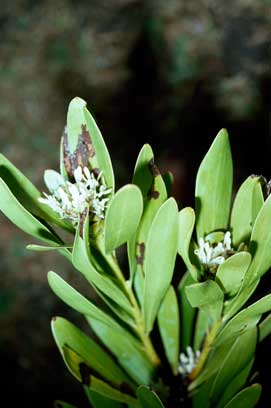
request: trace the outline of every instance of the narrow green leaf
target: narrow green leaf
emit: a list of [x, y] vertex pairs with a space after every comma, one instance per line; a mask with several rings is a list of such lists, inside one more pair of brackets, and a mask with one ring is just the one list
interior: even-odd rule
[[68, 231], [73, 232], [74, 230], [73, 226], [68, 222], [60, 219], [58, 215], [48, 206], [39, 202], [37, 198], [41, 197], [41, 193], [37, 189], [20, 171], [6, 158], [0, 153], [0, 176], [4, 181], [12, 193], [20, 203], [27, 210], [31, 213], [40, 218], [46, 219], [46, 220], [55, 224]]
[[259, 328], [259, 342], [260, 342], [265, 339], [265, 338], [271, 334], [271, 313], [260, 323]]
[[195, 326], [194, 337], [193, 346], [194, 350], [200, 350], [201, 346], [210, 326], [212, 325], [213, 320], [205, 309], [200, 309], [197, 314]]
[[51, 328], [56, 343], [63, 357], [64, 357], [63, 350], [65, 345], [81, 356], [85, 363], [102, 379], [109, 382], [113, 386], [120, 389], [125, 384], [129, 384], [130, 387], [134, 388], [134, 386], [127, 375], [123, 372], [108, 354], [92, 339], [67, 320], [61, 317], [57, 317], [52, 320]]
[[131, 334], [120, 326], [116, 329], [108, 325], [101, 322], [96, 319], [87, 317], [87, 320], [97, 336], [98, 336], [105, 345], [114, 355], [119, 363], [137, 384], [148, 384], [152, 381], [155, 371], [152, 365], [146, 355], [143, 347], [139, 341], [134, 338]]
[[196, 181], [196, 189], [195, 193], [196, 199], [196, 227], [198, 239], [215, 230], [227, 229], [228, 224], [228, 220], [231, 201], [233, 169], [232, 168], [232, 159], [227, 131], [223, 128], [216, 137], [208, 152], [204, 158], [199, 168]]
[[172, 196], [173, 190], [174, 178], [173, 174], [169, 171], [162, 175], [163, 180], [165, 184], [167, 192], [167, 196], [170, 197]]
[[229, 338], [242, 332], [249, 329], [252, 326], [259, 321], [263, 313], [269, 312], [271, 309], [271, 295], [266, 295], [266, 296], [244, 309], [232, 318], [224, 327], [217, 337], [217, 341], [224, 341]]
[[186, 207], [179, 212], [179, 225], [178, 248], [178, 252], [182, 258], [188, 270], [191, 274], [192, 277], [196, 282], [198, 278], [198, 272], [196, 266], [191, 263], [189, 253], [190, 244], [193, 231], [195, 223], [195, 214], [193, 209], [189, 207]]
[[245, 281], [246, 285], [250, 285], [254, 280], [258, 280], [271, 266], [271, 230], [270, 226], [271, 214], [271, 195], [265, 202], [258, 215], [255, 221], [251, 236], [250, 245], [249, 249], [252, 255], [252, 261], [248, 270], [245, 276]]
[[251, 257], [250, 253], [246, 252], [238, 252], [224, 261], [219, 267], [216, 274], [216, 280], [227, 294], [231, 296], [235, 295], [239, 290], [241, 286], [246, 272], [248, 268], [251, 261]]
[[187, 288], [185, 289], [188, 300], [192, 307], [197, 307], [203, 310], [215, 321], [220, 317], [222, 311], [224, 295], [217, 283], [211, 280], [207, 280], [207, 281], [190, 285], [185, 287]]
[[153, 391], [148, 387], [144, 386], [140, 386], [137, 391], [137, 395], [142, 408], [164, 408], [164, 406], [159, 398], [155, 392]]
[[251, 296], [257, 287], [259, 283], [259, 279], [258, 281], [254, 281], [250, 286], [244, 286], [244, 280], [242, 286], [236, 296], [226, 301], [225, 300], [224, 306], [223, 315], [223, 320], [226, 321], [236, 314]]
[[171, 366], [173, 373], [177, 374], [178, 370], [179, 356], [179, 332], [180, 328], [179, 321], [180, 321], [178, 304], [176, 294], [173, 286], [170, 286], [161, 304], [158, 315], [158, 324], [160, 333], [167, 358]]
[[225, 361], [221, 361], [219, 370], [216, 376], [211, 389], [210, 394], [210, 398], [214, 406], [217, 404], [218, 400], [223, 394], [225, 390], [225, 385], [228, 385], [233, 378], [237, 375], [250, 363], [254, 356], [256, 347], [257, 339], [257, 329], [255, 326], [248, 330], [245, 334], [242, 339], [242, 343], [236, 341], [230, 352], [224, 360]]
[[240, 187], [237, 193], [235, 198], [231, 215], [230, 225], [232, 232], [232, 238], [233, 244], [236, 248], [242, 242], [247, 242], [250, 237], [252, 229], [256, 216], [263, 204], [263, 198], [261, 186], [261, 176], [249, 176], [243, 183]]
[[203, 369], [193, 382], [188, 387], [189, 391], [193, 390], [200, 386], [207, 381], [213, 378], [215, 374], [219, 372], [223, 362], [234, 352], [240, 348], [242, 356], [242, 363], [243, 365], [241, 369], [245, 367], [253, 356], [246, 355], [245, 352], [246, 349], [250, 350], [255, 341], [255, 336], [253, 332], [256, 324], [250, 328], [250, 329], [233, 338], [229, 338], [222, 342], [223, 343], [215, 341], [215, 342]]
[[87, 127], [89, 131], [94, 150], [95, 154], [93, 158], [90, 158], [91, 167], [93, 168], [98, 167], [99, 170], [101, 170], [106, 182], [106, 186], [114, 191], [115, 185], [114, 174], [110, 157], [106, 146], [101, 133], [94, 119], [86, 107], [83, 108]]
[[221, 397], [216, 406], [216, 408], [224, 408], [224, 407], [228, 401], [229, 402], [236, 393], [240, 391], [247, 381], [249, 375], [252, 368], [254, 361], [254, 357], [247, 365], [247, 366], [240, 371], [230, 382], [226, 387], [227, 388], [224, 387], [223, 393]]
[[246, 388], [239, 392], [225, 407], [226, 408], [254, 408], [257, 404], [260, 398], [261, 393], [261, 389], [262, 389], [260, 384], [253, 384], [253, 385]]
[[54, 408], [78, 408], [74, 405], [72, 405], [63, 401], [57, 400], [54, 403]]
[[62, 173], [63, 171], [63, 167], [64, 149], [68, 150], [66, 154], [73, 155], [78, 151], [82, 155], [82, 149], [85, 156], [87, 155], [91, 169], [102, 171], [107, 187], [114, 189], [114, 176], [111, 162], [109, 154], [99, 129], [95, 121], [89, 112], [86, 107], [86, 103], [83, 99], [76, 97], [70, 102], [67, 117], [67, 134], [63, 135], [67, 137], [67, 141], [64, 140], [65, 149], [62, 145], [61, 160]]
[[63, 358], [70, 371], [74, 377], [84, 385], [89, 387], [94, 391], [100, 394], [117, 401], [132, 404], [136, 402], [135, 398], [131, 395], [124, 391], [115, 388], [115, 385], [104, 381], [86, 362], [81, 356], [66, 345], [62, 347]]
[[154, 162], [154, 158], [152, 150], [149, 145], [144, 145], [139, 154], [135, 167], [133, 179], [133, 183], [139, 187], [142, 193], [144, 206], [143, 214], [136, 235], [128, 243], [128, 252], [130, 272], [130, 280], [132, 281], [135, 274], [137, 273], [141, 275], [142, 281], [144, 284], [144, 275], [145, 249], [148, 236], [152, 222], [156, 213], [161, 206], [167, 199], [167, 192], [165, 184]]
[[81, 134], [82, 130], [82, 125], [85, 125], [85, 121], [84, 114], [83, 110], [87, 103], [82, 99], [78, 97], [74, 97], [70, 103], [68, 108], [67, 119], [67, 137], [69, 150], [71, 154], [74, 153], [77, 147], [79, 135]]
[[88, 235], [89, 217], [87, 216], [83, 225], [83, 238], [80, 236], [82, 225], [79, 225], [77, 229], [74, 243], [72, 256], [73, 264], [78, 271], [82, 273], [89, 282], [96, 287], [103, 293], [111, 299], [122, 308], [130, 315], [133, 315], [132, 307], [129, 301], [123, 291], [114, 283], [113, 278], [105, 274], [103, 275], [96, 270], [90, 260], [89, 251], [88, 239]]
[[193, 324], [195, 316], [196, 310], [191, 305], [188, 301], [185, 291], [186, 286], [190, 285], [190, 284], [194, 283], [192, 277], [188, 271], [183, 276], [179, 284], [178, 289], [178, 294], [180, 310], [180, 321], [181, 331], [180, 329], [181, 337], [181, 350], [185, 350], [187, 346], [191, 345], [192, 341]]
[[61, 245], [62, 241], [57, 236], [22, 206], [17, 200], [8, 187], [2, 179], [0, 179], [0, 209], [5, 215], [8, 219], [25, 232], [29, 234], [38, 239], [48, 243], [52, 245]]
[[107, 347], [115, 356], [119, 363], [132, 378], [138, 383], [148, 384], [151, 380], [154, 373], [153, 367], [146, 357], [141, 345], [130, 333], [123, 328], [112, 318], [84, 297], [57, 275], [53, 272], [48, 272], [48, 281], [53, 292], [67, 304], [78, 312], [83, 314], [96, 334]]
[[28, 244], [26, 247], [26, 249], [35, 251], [40, 252], [44, 252], [53, 250], [64, 249], [70, 249], [73, 247], [71, 246], [64, 245], [54, 246], [45, 246], [33, 244]]
[[178, 208], [174, 199], [170, 198], [164, 203], [158, 211], [151, 226], [146, 246], [145, 255], [145, 277], [144, 300], [143, 308], [146, 327], [148, 333], [152, 330], [155, 319], [157, 315], [160, 304], [170, 284], [174, 270], [175, 260], [177, 252], [178, 236]]
[[92, 405], [95, 408], [123, 408], [123, 407], [122, 403], [113, 400], [89, 389], [88, 387], [84, 386], [84, 389], [89, 401]]
[[54, 293], [64, 302], [69, 306], [75, 310], [82, 314], [101, 321], [106, 324], [114, 328], [116, 327], [116, 322], [104, 312], [83, 296], [77, 291], [62, 279], [62, 278], [52, 271], [48, 272], [48, 281], [49, 285]]
[[143, 210], [143, 201], [140, 189], [134, 185], [126, 185], [117, 192], [112, 199], [107, 210], [104, 227], [105, 243], [105, 249], [107, 253], [111, 252], [116, 248], [133, 238], [139, 223]]

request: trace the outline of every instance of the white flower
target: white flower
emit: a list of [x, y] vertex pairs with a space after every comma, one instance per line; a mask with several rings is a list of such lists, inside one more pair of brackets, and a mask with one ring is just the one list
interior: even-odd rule
[[208, 268], [212, 270], [216, 268], [226, 260], [234, 251], [231, 245], [231, 235], [230, 231], [227, 231], [224, 236], [224, 240], [213, 247], [208, 241], [201, 238], [199, 240], [199, 247], [194, 252], [198, 257], [203, 266], [208, 269]]
[[109, 200], [108, 195], [111, 193], [112, 189], [107, 189], [101, 172], [96, 179], [94, 174], [90, 172], [88, 168], [78, 166], [75, 170], [73, 174], [75, 180], [74, 184], [64, 179], [62, 176], [55, 172], [49, 171], [51, 174], [55, 174], [54, 178], [57, 178], [57, 183], [53, 183], [54, 187], [53, 189], [48, 186], [51, 194], [44, 193], [45, 198], [39, 198], [40, 202], [47, 205], [59, 214], [60, 218], [70, 220], [75, 227], [78, 223], [81, 215], [86, 207], [89, 207], [90, 213], [103, 220], [107, 202]]
[[192, 348], [189, 345], [186, 349], [186, 353], [181, 352], [180, 357], [180, 363], [178, 369], [179, 373], [184, 377], [190, 374], [196, 366], [198, 362], [200, 355], [200, 351], [198, 351], [194, 352]]

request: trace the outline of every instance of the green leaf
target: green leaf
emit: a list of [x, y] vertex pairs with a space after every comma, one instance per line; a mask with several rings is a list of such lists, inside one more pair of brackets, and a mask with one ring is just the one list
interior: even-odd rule
[[167, 358], [172, 368], [173, 373], [177, 374], [178, 370], [179, 356], [179, 331], [180, 327], [179, 322], [180, 320], [179, 315], [179, 311], [177, 299], [173, 286], [170, 286], [161, 304], [158, 315], [158, 324], [160, 333]]
[[57, 400], [54, 403], [54, 408], [78, 408], [74, 405], [72, 405], [63, 401]]
[[259, 279], [258, 281], [254, 281], [250, 286], [246, 287], [244, 287], [244, 280], [242, 286], [236, 296], [224, 302], [223, 320], [225, 321], [229, 319], [236, 314], [251, 296], [257, 287], [259, 283]]
[[151, 331], [162, 300], [170, 284], [174, 269], [177, 251], [178, 237], [178, 208], [174, 199], [170, 198], [164, 203], [158, 211], [153, 221], [146, 245], [144, 270], [145, 268], [145, 277], [144, 300], [143, 308], [147, 334]]
[[192, 307], [197, 307], [203, 310], [215, 321], [220, 317], [222, 311], [224, 295], [217, 283], [211, 280], [207, 280], [207, 281], [190, 285], [186, 287], [185, 291], [188, 299]]
[[48, 274], [48, 281], [49, 285], [54, 293], [64, 302], [72, 308], [82, 314], [101, 321], [115, 329], [117, 323], [110, 317], [104, 312], [83, 296], [77, 291], [67, 283], [59, 276], [55, 272], [51, 271]]
[[5, 215], [8, 219], [25, 232], [29, 234], [38, 239], [48, 243], [52, 245], [56, 245], [63, 244], [59, 237], [43, 224], [22, 206], [17, 200], [8, 187], [2, 179], [0, 179], [0, 209]]
[[248, 270], [245, 276], [245, 281], [246, 285], [250, 285], [254, 280], [258, 280], [271, 266], [271, 253], [270, 249], [271, 245], [271, 230], [270, 226], [271, 214], [271, 195], [265, 202], [258, 215], [255, 221], [251, 236], [251, 239], [249, 249], [252, 255], [252, 261]]
[[194, 282], [189, 272], [186, 272], [183, 276], [179, 284], [178, 289], [178, 294], [180, 310], [180, 321], [181, 331], [180, 329], [181, 337], [181, 350], [185, 350], [187, 346], [191, 345], [192, 341], [193, 324], [195, 316], [196, 310], [190, 304], [187, 299], [185, 291], [186, 286], [190, 285]]
[[227, 388], [224, 387], [223, 393], [221, 397], [216, 406], [216, 408], [223, 408], [226, 404], [236, 393], [240, 391], [247, 381], [250, 372], [252, 368], [254, 361], [254, 357], [247, 365], [247, 366], [240, 371], [230, 382], [226, 387]]
[[71, 246], [66, 245], [52, 246], [45, 246], [33, 244], [28, 244], [26, 247], [26, 249], [35, 251], [40, 252], [44, 252], [53, 250], [64, 249], [70, 249], [73, 247]]
[[253, 384], [253, 385], [246, 388], [239, 392], [224, 408], [254, 408], [259, 400], [260, 399], [261, 391], [261, 385], [259, 384]]
[[142, 278], [142, 282], [144, 282], [143, 278], [145, 273], [144, 269], [145, 253], [145, 249], [148, 236], [152, 222], [156, 213], [161, 206], [167, 199], [167, 192], [165, 184], [154, 162], [154, 158], [152, 150], [149, 145], [144, 145], [139, 154], [135, 167], [133, 179], [133, 183], [139, 187], [142, 193], [144, 205], [143, 214], [136, 235], [128, 243], [128, 252], [130, 272], [130, 280], [132, 281], [134, 276], [136, 273], [140, 274]]
[[195, 326], [194, 339], [193, 346], [194, 350], [200, 350], [203, 340], [208, 330], [211, 325], [213, 320], [205, 309], [200, 309], [197, 314], [196, 322]]
[[76, 96], [70, 103], [68, 108], [67, 119], [67, 134], [68, 146], [71, 154], [75, 152], [78, 142], [78, 138], [82, 131], [82, 125], [85, 125], [85, 119], [83, 110], [87, 103], [82, 99]]
[[224, 361], [231, 357], [231, 353], [236, 353], [236, 350], [241, 350], [240, 352], [242, 356], [242, 366], [240, 370], [245, 367], [253, 356], [246, 354], [246, 349], [251, 350], [254, 346], [254, 342], [256, 341], [256, 337], [253, 331], [255, 328], [255, 323], [250, 329], [233, 338], [229, 338], [222, 342], [215, 342], [210, 353], [203, 369], [193, 382], [188, 386], [188, 390], [191, 391], [195, 389], [207, 381], [211, 379], [211, 382], [214, 378], [214, 374], [218, 373]]
[[84, 386], [85, 391], [89, 401], [92, 405], [95, 408], [121, 408], [123, 407], [122, 403], [115, 401], [95, 392], [88, 388], [89, 387]]
[[64, 357], [63, 349], [65, 346], [70, 348], [76, 353], [81, 356], [84, 361], [92, 370], [100, 378], [108, 382], [114, 387], [121, 389], [125, 384], [129, 384], [129, 387], [134, 388], [134, 386], [127, 375], [122, 371], [108, 354], [93, 340], [66, 319], [59, 317], [52, 319], [52, 324], [51, 324], [53, 336], [61, 354]]
[[127, 331], [120, 326], [116, 329], [108, 325], [101, 322], [96, 319], [87, 317], [87, 320], [97, 336], [98, 336], [105, 345], [114, 355], [119, 363], [137, 384], [148, 384], [152, 381], [154, 374], [154, 368], [146, 356], [145, 351], [141, 343], [137, 340]]
[[266, 295], [266, 296], [244, 309], [232, 318], [224, 327], [217, 337], [217, 341], [224, 341], [229, 338], [240, 333], [247, 330], [259, 321], [263, 313], [269, 312], [271, 309], [271, 295]]
[[174, 180], [174, 178], [173, 174], [169, 171], [165, 173], [162, 176], [164, 182], [166, 187], [167, 195], [168, 197], [172, 196]]
[[94, 119], [85, 106], [84, 113], [86, 121], [87, 127], [89, 131], [95, 154], [93, 158], [90, 158], [91, 167], [93, 168], [98, 167], [99, 170], [101, 170], [106, 182], [106, 186], [114, 191], [115, 185], [114, 174], [110, 157], [106, 146], [100, 131]]
[[63, 354], [63, 358], [70, 371], [74, 377], [84, 385], [89, 387], [94, 391], [100, 394], [117, 401], [122, 402], [128, 403], [132, 404], [136, 402], [135, 398], [127, 393], [127, 391], [117, 389], [115, 386], [110, 383], [104, 381], [86, 362], [82, 357], [68, 346], [64, 345], [62, 349]]
[[216, 280], [226, 293], [232, 296], [236, 294], [240, 288], [242, 284], [245, 274], [248, 268], [251, 261], [251, 257], [250, 253], [246, 252], [238, 252], [224, 261], [219, 267], [216, 274]]
[[271, 334], [271, 313], [260, 323], [259, 328], [259, 342], [260, 342], [265, 339], [265, 338]]
[[257, 329], [255, 326], [248, 330], [242, 338], [242, 344], [240, 341], [236, 341], [227, 357], [220, 364], [219, 370], [216, 376], [211, 389], [209, 396], [212, 402], [212, 405], [215, 406], [218, 400], [223, 394], [225, 390], [225, 385], [228, 385], [233, 379], [237, 375], [250, 363], [254, 356], [256, 348], [257, 338]]
[[56, 274], [53, 272], [48, 272], [48, 281], [53, 292], [72, 308], [86, 316], [87, 320], [96, 334], [101, 340], [115, 356], [119, 363], [134, 380], [138, 383], [143, 383], [147, 384], [151, 381], [153, 374], [153, 367], [146, 357], [141, 345], [131, 334], [122, 327], [112, 318], [85, 298]]
[[142, 408], [164, 408], [164, 406], [159, 398], [155, 392], [153, 391], [148, 387], [144, 386], [140, 386], [137, 391], [137, 395]]
[[105, 249], [107, 253], [111, 252], [116, 248], [133, 238], [139, 223], [143, 210], [143, 201], [140, 189], [134, 185], [126, 185], [117, 192], [112, 199], [107, 210], [106, 215], [104, 228], [105, 240]]
[[0, 153], [0, 176], [4, 181], [12, 193], [20, 203], [26, 210], [38, 217], [42, 218], [59, 226], [71, 232], [75, 230], [69, 222], [60, 219], [58, 215], [48, 206], [39, 202], [38, 200], [41, 196], [41, 194], [33, 184], [6, 158]]
[[195, 214], [193, 209], [189, 207], [186, 207], [179, 212], [179, 225], [178, 248], [178, 252], [182, 258], [188, 270], [191, 274], [192, 277], [196, 282], [198, 278], [198, 272], [196, 267], [192, 264], [190, 260], [189, 253], [190, 243], [194, 227], [195, 221]]
[[196, 189], [195, 193], [196, 199], [196, 227], [198, 239], [215, 230], [227, 229], [230, 206], [231, 202], [232, 184], [233, 171], [232, 168], [232, 159], [227, 131], [223, 128], [217, 135], [208, 152], [204, 158], [199, 168], [196, 181]]
[[[77, 229], [73, 249], [72, 258], [73, 264], [77, 270], [83, 274], [87, 280], [99, 290], [111, 299], [118, 305], [127, 313], [132, 316], [133, 314], [132, 307], [128, 299], [124, 293], [117, 285], [110, 276], [106, 275], [106, 270], [104, 276], [96, 270], [90, 260], [88, 237], [89, 217], [87, 216], [83, 225], [79, 225]], [[80, 236], [81, 232], [83, 226], [83, 238]]]
[[[105, 179], [106, 187], [114, 189], [114, 175], [109, 154], [99, 129], [94, 119], [86, 108], [86, 103], [83, 99], [76, 97], [71, 101], [68, 109], [67, 122], [67, 147], [70, 155], [74, 154], [77, 151], [84, 150], [84, 154], [87, 154], [91, 169], [95, 169], [101, 171]], [[87, 138], [87, 141], [83, 138]]]
[[257, 215], [264, 202], [262, 193], [261, 184], [261, 176], [249, 176], [243, 183], [240, 187], [237, 193], [235, 198], [231, 215], [230, 225], [232, 232], [232, 238], [233, 244], [236, 248], [241, 242], [245, 242], [249, 240], [254, 222]]

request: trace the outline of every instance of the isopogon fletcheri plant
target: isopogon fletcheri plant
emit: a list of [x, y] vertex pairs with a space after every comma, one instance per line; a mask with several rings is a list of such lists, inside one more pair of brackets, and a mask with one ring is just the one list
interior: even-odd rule
[[[170, 196], [172, 181], [170, 174], [161, 175], [155, 164], [151, 146], [144, 145], [138, 157], [131, 183], [114, 192], [114, 175], [109, 155], [99, 129], [82, 99], [76, 97], [70, 103], [60, 151], [60, 171], [46, 170], [44, 177], [46, 188], [42, 195], [23, 174], [4, 157], [0, 157], [0, 209], [15, 224], [25, 232], [44, 242], [43, 246], [32, 244], [28, 248], [38, 251], [57, 250], [71, 262], [76, 270], [83, 275], [100, 298], [97, 304], [86, 298], [54, 272], [49, 272], [48, 279], [51, 289], [69, 306], [82, 314], [99, 340], [99, 343], [64, 318], [58, 317], [52, 319], [52, 333], [63, 360], [71, 373], [83, 386], [91, 406], [98, 408], [111, 407], [115, 408], [210, 407], [222, 408], [255, 407], [260, 397], [261, 385], [253, 382], [253, 370], [256, 347], [271, 331], [271, 294], [253, 303], [250, 299], [262, 276], [271, 267], [271, 197], [264, 197], [265, 180], [259, 176], [252, 175], [243, 182], [232, 203], [232, 158], [227, 132], [221, 129], [202, 162], [197, 175], [195, 193], [195, 211], [190, 207], [179, 210], [175, 199]], [[121, 271], [115, 250], [124, 244], [127, 246], [129, 271]], [[173, 283], [174, 264], [179, 253], [188, 271], [182, 277], [176, 269]], [[62, 230], [71, 234], [67, 244], [61, 236]], [[57, 406], [68, 407], [72, 405], [58, 401]]]

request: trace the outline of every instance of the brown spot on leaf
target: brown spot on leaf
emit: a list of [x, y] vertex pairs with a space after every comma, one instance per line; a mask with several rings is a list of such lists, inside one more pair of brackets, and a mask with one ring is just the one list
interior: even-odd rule
[[140, 265], [143, 265], [144, 259], [145, 250], [145, 246], [144, 242], [140, 242], [142, 243], [137, 243], [137, 247], [139, 250], [139, 255], [136, 256], [136, 263]]
[[149, 162], [149, 167], [151, 174], [155, 177], [161, 174], [160, 173], [160, 172], [157, 166], [155, 165], [153, 157]]
[[54, 315], [51, 319], [52, 321], [56, 321], [57, 319], [56, 315], [55, 317]]
[[82, 361], [79, 365], [79, 369], [82, 381], [83, 384], [89, 387], [91, 382], [91, 370], [89, 366], [88, 366], [83, 362]]
[[65, 127], [63, 137], [64, 165], [70, 180], [74, 181], [73, 180], [73, 175], [74, 171], [78, 166], [85, 167], [89, 167], [89, 159], [95, 156], [95, 152], [89, 132], [88, 132], [85, 124], [81, 124], [82, 133], [78, 135], [78, 140], [77, 145], [75, 151], [71, 153], [69, 149], [67, 131]]
[[148, 193], [148, 196], [149, 198], [158, 199], [160, 195], [161, 194], [152, 187], [154, 186], [152, 186]]

